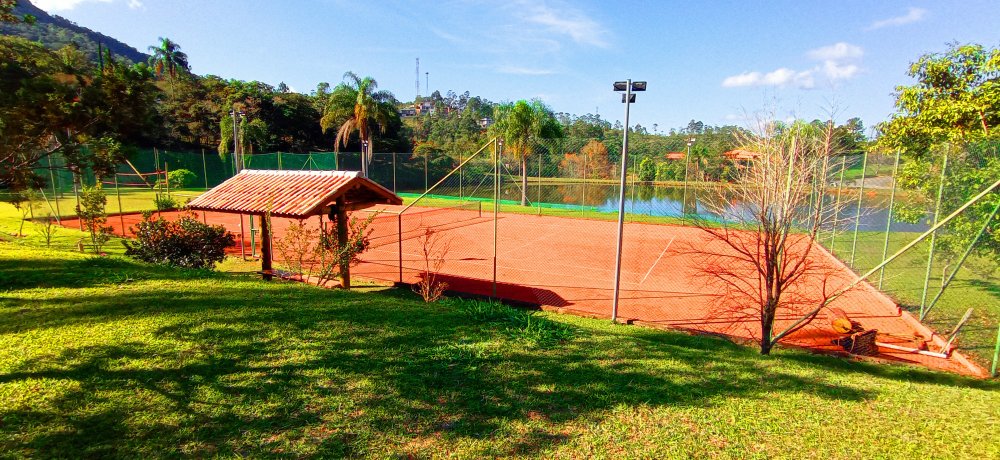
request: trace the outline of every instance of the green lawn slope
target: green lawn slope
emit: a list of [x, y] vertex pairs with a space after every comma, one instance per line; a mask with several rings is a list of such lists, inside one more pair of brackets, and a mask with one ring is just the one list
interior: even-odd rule
[[[605, 321], [492, 307], [458, 299], [427, 305], [407, 291], [369, 288], [366, 292], [331, 291], [291, 282], [261, 282], [245, 274], [175, 270], [136, 263], [115, 255], [101, 257], [39, 247], [37, 237], [10, 238], [11, 217], [0, 218], [6, 241], [0, 245], [0, 456], [19, 457], [441, 457], [684, 458], [713, 456], [727, 458], [997, 458], [1000, 454], [1000, 384], [900, 366], [865, 363], [783, 349], [768, 358], [720, 339], [612, 325]], [[63, 242], [79, 237], [64, 229]]]

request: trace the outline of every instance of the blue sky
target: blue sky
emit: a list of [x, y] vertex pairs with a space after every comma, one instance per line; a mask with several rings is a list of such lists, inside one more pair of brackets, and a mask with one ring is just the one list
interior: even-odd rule
[[335, 85], [347, 70], [372, 77], [402, 100], [413, 100], [416, 58], [420, 58], [420, 93], [429, 77], [429, 90], [468, 92], [496, 101], [538, 97], [558, 111], [580, 114], [599, 112], [607, 120], [623, 119], [623, 105], [611, 88], [612, 82], [629, 78], [648, 81], [648, 89], [632, 107], [631, 122], [663, 131], [695, 119], [713, 125], [746, 124], [747, 115], [766, 110], [778, 117], [825, 118], [833, 107], [838, 121], [859, 115], [869, 127], [891, 115], [894, 86], [912, 83], [906, 73], [909, 63], [925, 52], [941, 52], [950, 41], [1000, 46], [1000, 7], [989, 1], [936, 2], [856, 1], [729, 1], [721, 2], [508, 0], [398, 1], [312, 0], [256, 1], [153, 0], [34, 0], [37, 6], [144, 50], [161, 36], [175, 40], [189, 56], [193, 72], [277, 84], [283, 80], [296, 91], [307, 93], [323, 80]]

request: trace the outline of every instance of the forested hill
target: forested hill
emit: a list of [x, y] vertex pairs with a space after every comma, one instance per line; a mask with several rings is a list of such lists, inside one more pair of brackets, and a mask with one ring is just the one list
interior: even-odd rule
[[30, 14], [36, 16], [37, 22], [33, 25], [22, 23], [18, 24], [0, 23], [0, 35], [9, 35], [22, 37], [30, 40], [39, 42], [51, 49], [58, 49], [73, 42], [93, 61], [98, 61], [98, 43], [102, 44], [117, 57], [124, 57], [133, 62], [145, 62], [149, 56], [132, 47], [113, 38], [78, 25], [58, 15], [51, 15], [35, 6], [27, 0], [19, 0], [17, 5], [12, 12], [19, 16]]

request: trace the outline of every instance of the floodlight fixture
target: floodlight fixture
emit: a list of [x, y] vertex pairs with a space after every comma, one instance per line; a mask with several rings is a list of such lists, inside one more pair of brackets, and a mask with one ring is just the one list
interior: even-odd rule
[[618, 81], [613, 84], [614, 91], [629, 91], [629, 89], [633, 92], [644, 91], [646, 90], [647, 82], [643, 81]]
[[629, 103], [635, 103], [636, 101], [636, 94], [632, 93], [632, 94], [625, 95], [627, 94], [622, 94], [622, 103], [625, 103], [627, 97]]

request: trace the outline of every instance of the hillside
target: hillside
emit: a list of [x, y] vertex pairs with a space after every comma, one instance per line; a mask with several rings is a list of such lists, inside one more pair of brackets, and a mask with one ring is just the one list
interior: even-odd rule
[[143, 62], [148, 59], [148, 55], [139, 51], [135, 48], [106, 35], [78, 25], [71, 21], [57, 15], [51, 15], [35, 6], [27, 0], [20, 0], [12, 12], [17, 15], [31, 14], [37, 18], [36, 25], [0, 23], [0, 34], [17, 36], [41, 43], [51, 49], [58, 49], [73, 42], [92, 60], [96, 61], [98, 57], [99, 42], [116, 56], [123, 57], [133, 62]]

